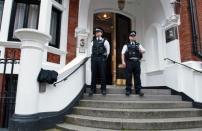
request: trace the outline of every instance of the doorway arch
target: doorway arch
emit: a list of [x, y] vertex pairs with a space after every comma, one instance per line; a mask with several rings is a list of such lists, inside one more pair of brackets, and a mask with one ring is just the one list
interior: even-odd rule
[[[104, 31], [104, 32], [103, 36], [109, 41], [111, 50], [107, 60], [107, 84], [116, 84], [121, 85], [125, 84], [124, 76], [124, 69], [119, 68], [119, 64], [121, 64], [121, 51], [123, 47], [123, 46], [128, 40], [128, 35], [131, 30], [131, 19], [126, 16], [123, 15], [118, 13], [106, 12], [107, 11], [103, 12], [94, 13], [93, 26], [94, 30], [97, 27], [101, 27]], [[99, 81], [99, 76], [98, 78], [98, 83]]]
[[[79, 13], [79, 22], [80, 20], [78, 27], [84, 29], [88, 34], [88, 49], [90, 48], [89, 43], [91, 42], [93, 35], [93, 22], [92, 24], [94, 14], [96, 13], [105, 12], [117, 13], [125, 16], [131, 19], [132, 26], [131, 27], [132, 30], [136, 30], [138, 33], [138, 41], [148, 48], [147, 42], [145, 41], [151, 41], [153, 36], [156, 39], [153, 39], [153, 43], [161, 43], [161, 44], [153, 45], [158, 47], [153, 47], [153, 49], [155, 49], [156, 54], [152, 54], [154, 55], [158, 55], [158, 60], [153, 63], [154, 64], [155, 64], [154, 68], [149, 70], [154, 70], [161, 69], [163, 64], [162, 57], [164, 56], [160, 56], [164, 50], [163, 42], [164, 38], [162, 30], [163, 28], [162, 26], [171, 12], [169, 5], [170, 7], [170, 5], [168, 1], [160, 0], [146, 1], [148, 0], [138, 0], [136, 1], [142, 2], [140, 6], [135, 12], [129, 9], [125, 9], [121, 11], [116, 7], [114, 3], [111, 2], [115, 0], [102, 0], [102, 3], [98, 0], [86, 0], [84, 1], [80, 0]], [[146, 10], [149, 14], [151, 10], [147, 10], [148, 9], [143, 7], [147, 4], [144, 3], [152, 4], [153, 6], [157, 6], [155, 10], [155, 12], [151, 12], [152, 13], [150, 14], [160, 18], [156, 20], [155, 18], [151, 19], [153, 17], [151, 16], [147, 17], [148, 14], [144, 16], [144, 14], [138, 14], [142, 12], [141, 10]], [[90, 84], [91, 78], [91, 74], [87, 74], [86, 77], [87, 84]], [[87, 65], [87, 69], [86, 70], [87, 72], [91, 72], [90, 65], [90, 61]], [[146, 33], [149, 32], [152, 31], [155, 33], [153, 35], [149, 36], [150, 33]], [[145, 54], [146, 59], [150, 58], [149, 57], [149, 56]], [[148, 67], [144, 66], [143, 66], [143, 71]], [[142, 63], [145, 65], [146, 61]], [[98, 2], [98, 4], [94, 3]], [[139, 6], [138, 4], [136, 7]], [[145, 24], [146, 21], [146, 26]], [[150, 31], [147, 30], [149, 29]], [[151, 38], [150, 40], [148, 39]]]

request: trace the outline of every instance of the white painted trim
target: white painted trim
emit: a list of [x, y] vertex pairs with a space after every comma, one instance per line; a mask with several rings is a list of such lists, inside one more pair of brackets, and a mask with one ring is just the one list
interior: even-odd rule
[[66, 63], [66, 56], [68, 52], [67, 51], [67, 45], [68, 47], [67, 43], [68, 29], [69, 12], [69, 0], [63, 0], [63, 11], [61, 21], [61, 25], [60, 40], [60, 50], [62, 50], [66, 52], [66, 54], [62, 55], [60, 59], [60, 63], [63, 67]]
[[57, 48], [50, 46], [45, 46], [45, 48], [46, 48], [48, 52], [59, 55], [66, 55], [67, 53], [67, 52]]
[[[5, 0], [4, 2], [4, 6], [2, 20], [1, 24], [0, 37], [0, 41], [7, 41], [9, 29], [10, 21], [12, 6], [13, 0]], [[4, 47], [0, 47], [0, 58], [4, 58], [5, 53], [5, 49]]]
[[2, 19], [0, 34], [1, 38], [0, 36], [0, 41], [7, 41], [8, 35], [9, 30], [10, 20], [11, 15], [12, 7], [13, 0], [5, 0], [4, 3], [4, 7]]
[[58, 9], [62, 12], [61, 20], [60, 45], [59, 49], [54, 49], [52, 46], [48, 47], [48, 43], [46, 43], [46, 49], [44, 50], [43, 57], [43, 61], [46, 62], [47, 62], [47, 52], [50, 52], [56, 54], [61, 55], [60, 61], [60, 65], [62, 65], [64, 66], [66, 62], [66, 58], [67, 50], [66, 52], [67, 46], [67, 39], [68, 25], [67, 20], [68, 22], [69, 8], [69, 0], [64, 0], [62, 4], [62, 5], [57, 2], [53, 0], [44, 0], [42, 1], [41, 2], [40, 14], [39, 21], [39, 31], [42, 31], [48, 34], [50, 34], [50, 30], [52, 6], [53, 6]]
[[4, 47], [5, 48], [20, 48], [21, 44], [20, 42], [8, 41], [0, 41], [0, 46]]
[[52, 6], [53, 6], [59, 10], [63, 12], [64, 9], [65, 11], [64, 2], [62, 3], [64, 4], [61, 4], [57, 2], [54, 0], [50, 1], [52, 2]]

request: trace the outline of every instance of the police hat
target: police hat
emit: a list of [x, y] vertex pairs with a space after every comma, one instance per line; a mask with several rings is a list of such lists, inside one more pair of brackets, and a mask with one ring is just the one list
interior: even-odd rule
[[129, 35], [130, 36], [136, 36], [136, 31], [131, 31]]
[[95, 32], [99, 32], [103, 33], [103, 29], [99, 28], [95, 28]]

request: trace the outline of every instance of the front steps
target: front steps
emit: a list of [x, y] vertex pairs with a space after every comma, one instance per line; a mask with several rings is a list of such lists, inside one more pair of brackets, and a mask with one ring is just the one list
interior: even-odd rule
[[133, 94], [130, 96], [125, 96], [125, 91], [123, 88], [109, 87], [107, 88], [108, 95], [104, 96], [101, 95], [99, 89], [97, 90], [98, 94], [94, 94], [91, 98], [86, 94], [84, 94], [83, 99], [79, 101], [79, 105], [73, 108], [72, 114], [67, 115], [64, 123], [57, 125], [57, 131], [116, 131], [120, 130], [124, 131], [129, 130], [159, 131], [159, 130], [194, 131], [202, 131], [202, 110], [200, 109], [192, 108], [192, 103], [183, 101], [182, 100], [181, 96], [171, 95], [171, 91], [167, 89], [145, 89], [141, 90], [145, 93], [145, 96], [141, 97], [137, 95]]

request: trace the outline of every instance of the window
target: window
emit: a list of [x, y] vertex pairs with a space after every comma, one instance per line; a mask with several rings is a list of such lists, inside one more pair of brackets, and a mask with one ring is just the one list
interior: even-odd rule
[[39, 10], [40, 8], [40, 0], [14, 0], [12, 12], [11, 19], [10, 27], [9, 32], [8, 40], [17, 40], [14, 35], [14, 31], [17, 29], [22, 28], [32, 28], [37, 29], [38, 27]]
[[62, 0], [54, 0], [57, 2], [61, 4], [62, 4]]
[[3, 13], [4, 1], [5, 0], [0, 0], [0, 27], [1, 29], [1, 25]]
[[61, 23], [61, 13], [62, 15], [61, 11], [60, 11], [54, 7], [52, 7], [51, 20], [50, 35], [51, 33], [52, 38], [51, 43], [50, 41], [49, 45], [54, 47], [59, 48], [60, 41], [60, 37]]

